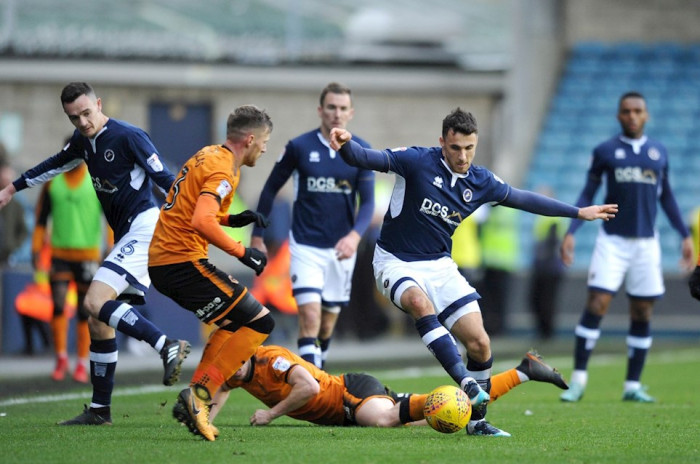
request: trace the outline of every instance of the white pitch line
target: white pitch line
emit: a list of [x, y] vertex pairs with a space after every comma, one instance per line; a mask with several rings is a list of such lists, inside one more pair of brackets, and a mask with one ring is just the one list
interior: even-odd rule
[[[17, 398], [11, 398], [0, 401], [0, 407], [26, 404], [33, 403], [47, 403], [80, 399], [90, 399], [92, 395], [91, 392], [84, 392], [82, 393], [69, 393]], [[167, 391], [172, 389], [172, 387], [168, 387], [156, 385], [150, 385], [139, 387], [130, 387], [118, 388], [113, 391], [113, 396], [117, 397], [122, 396], [131, 396], [148, 393], [155, 393]]]

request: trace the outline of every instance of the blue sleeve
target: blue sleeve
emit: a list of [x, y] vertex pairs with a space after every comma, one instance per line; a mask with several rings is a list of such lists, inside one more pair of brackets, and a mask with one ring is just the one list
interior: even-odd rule
[[[591, 205], [594, 197], [601, 183], [601, 179], [590, 175], [589, 176], [586, 183], [576, 203], [576, 206], [581, 207], [585, 207]], [[583, 224], [583, 220], [575, 219], [571, 221], [568, 229], [567, 234], [574, 234], [579, 227]]]
[[501, 204], [502, 205], [545, 216], [555, 216], [575, 218], [578, 216], [578, 208], [560, 201], [534, 192], [518, 189], [511, 187], [509, 194]]
[[361, 236], [365, 233], [371, 221], [374, 211], [374, 173], [370, 171], [363, 172], [359, 180], [358, 187], [360, 202], [355, 222], [354, 229]]
[[[261, 192], [257, 208], [257, 212], [272, 220], [269, 216], [272, 210], [274, 200], [278, 192], [287, 181], [296, 168], [296, 158], [294, 155], [294, 149], [290, 141], [285, 148], [285, 151], [282, 157], [274, 166]], [[264, 233], [264, 228], [256, 226], [253, 229], [252, 236], [257, 237], [262, 237]]]
[[62, 172], [70, 171], [82, 161], [81, 154], [70, 151], [63, 150], [28, 170], [19, 178], [13, 182], [14, 188], [18, 191], [40, 185], [46, 182]]
[[168, 192], [174, 180], [174, 175], [163, 162], [159, 159], [159, 155], [157, 150], [148, 136], [144, 131], [133, 131], [133, 137], [128, 137], [128, 143], [130, 151], [134, 154], [136, 163], [145, 170], [147, 176], [155, 182], [164, 192]]
[[690, 234], [688, 229], [682, 218], [681, 213], [674, 195], [672, 192], [668, 178], [668, 176], [664, 176], [662, 183], [662, 193], [660, 197], [660, 201], [662, 208], [666, 214], [673, 228], [678, 231], [682, 238], [687, 238]]
[[368, 148], [364, 148], [355, 141], [351, 140], [342, 146], [339, 152], [344, 161], [349, 165], [382, 172], [388, 172], [390, 166], [388, 156], [382, 151]]

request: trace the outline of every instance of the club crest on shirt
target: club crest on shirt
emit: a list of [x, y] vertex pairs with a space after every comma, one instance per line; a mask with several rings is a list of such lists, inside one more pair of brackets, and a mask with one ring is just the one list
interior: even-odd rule
[[472, 200], [473, 194], [472, 190], [470, 189], [465, 189], [462, 195], [464, 201], [468, 203]]
[[614, 155], [615, 159], [624, 159], [626, 158], [626, 154], [624, 149], [620, 148], [617, 148], [615, 151]]
[[440, 176], [436, 176], [432, 184], [437, 187], [440, 188], [444, 187], [443, 186], [443, 180]]
[[281, 357], [277, 357], [273, 363], [272, 367], [276, 370], [282, 372], [286, 372], [291, 366], [291, 362], [288, 360], [280, 356]]
[[107, 162], [111, 162], [114, 161], [115, 157], [115, 154], [113, 150], [111, 149], [107, 149], [104, 153], [104, 158]]
[[657, 161], [659, 160], [661, 155], [660, 154], [659, 150], [655, 147], [651, 147], [648, 151], [648, 155], [651, 160]]
[[221, 199], [223, 199], [231, 193], [233, 189], [230, 183], [226, 180], [222, 180], [216, 190]]

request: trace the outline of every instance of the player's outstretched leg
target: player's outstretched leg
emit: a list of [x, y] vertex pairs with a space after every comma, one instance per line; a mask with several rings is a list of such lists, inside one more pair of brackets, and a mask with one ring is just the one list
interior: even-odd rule
[[535, 350], [531, 350], [526, 353], [521, 362], [515, 369], [526, 375], [529, 380], [549, 383], [553, 384], [562, 389], [566, 390], [570, 388], [556, 368], [555, 369], [543, 362], [542, 358]]

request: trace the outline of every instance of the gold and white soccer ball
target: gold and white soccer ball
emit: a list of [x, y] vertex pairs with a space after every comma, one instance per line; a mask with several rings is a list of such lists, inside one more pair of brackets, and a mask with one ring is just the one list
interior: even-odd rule
[[435, 430], [442, 433], [454, 433], [463, 429], [468, 423], [471, 417], [472, 409], [469, 399], [465, 392], [455, 386], [445, 385], [436, 388], [428, 394], [424, 407], [424, 416], [429, 425]]

